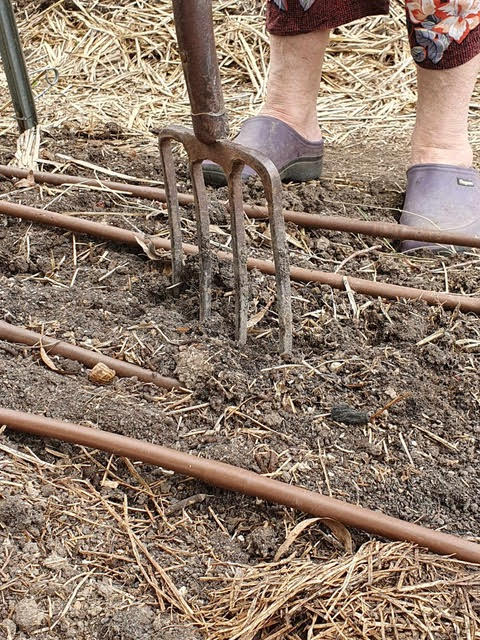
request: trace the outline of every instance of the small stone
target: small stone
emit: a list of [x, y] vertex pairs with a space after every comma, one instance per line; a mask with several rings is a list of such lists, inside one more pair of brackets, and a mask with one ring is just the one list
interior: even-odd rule
[[122, 128], [120, 124], [111, 120], [104, 125], [106, 137], [110, 137], [121, 136], [122, 132]]
[[32, 598], [24, 598], [16, 604], [14, 612], [14, 620], [18, 627], [23, 631], [30, 633], [42, 623], [43, 615], [38, 606], [36, 601]]
[[357, 410], [345, 404], [341, 404], [332, 408], [331, 413], [332, 420], [346, 424], [358, 425], [367, 424], [369, 421], [369, 416], [367, 412]]
[[335, 372], [339, 370], [342, 366], [343, 363], [341, 362], [333, 362], [329, 364], [330, 371]]
[[96, 364], [93, 369], [89, 373], [89, 380], [98, 384], [108, 384], [112, 382], [116, 375], [116, 372], [103, 363], [99, 362], [101, 363]]

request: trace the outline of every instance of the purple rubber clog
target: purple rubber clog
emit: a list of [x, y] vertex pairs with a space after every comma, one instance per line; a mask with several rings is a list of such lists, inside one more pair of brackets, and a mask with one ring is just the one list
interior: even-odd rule
[[[304, 138], [291, 127], [279, 119], [268, 116], [256, 116], [245, 121], [234, 141], [248, 148], [261, 152], [273, 161], [278, 170], [283, 181], [302, 182], [320, 178], [322, 169], [324, 146], [323, 140], [316, 142], [312, 142]], [[203, 170], [206, 184], [214, 186], [226, 186], [226, 177], [220, 166], [206, 160], [203, 164]], [[256, 174], [251, 168], [245, 167], [242, 173], [243, 181]]]
[[[422, 164], [412, 166], [407, 173], [408, 180], [403, 212], [400, 219], [401, 224], [428, 229], [446, 230], [480, 236], [480, 175], [475, 169], [443, 164]], [[450, 245], [431, 244], [408, 240], [402, 242], [401, 249], [404, 252], [426, 247], [433, 251], [465, 250], [463, 248]]]

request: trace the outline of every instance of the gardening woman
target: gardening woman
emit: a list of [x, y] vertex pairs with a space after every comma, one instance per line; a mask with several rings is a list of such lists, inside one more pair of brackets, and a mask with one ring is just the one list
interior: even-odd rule
[[[469, 104], [480, 68], [480, 0], [406, 0], [407, 24], [412, 56], [417, 65], [418, 95], [416, 122], [411, 141], [410, 167], [407, 173], [407, 190], [401, 222], [412, 226], [454, 230], [480, 236], [480, 175], [473, 167], [473, 154], [468, 139], [468, 116]], [[331, 29], [369, 15], [388, 14], [389, 0], [269, 0], [267, 6], [267, 26], [271, 39], [271, 63], [265, 102], [259, 115], [244, 122], [236, 140], [240, 143], [262, 151], [274, 161], [284, 180], [304, 181], [319, 178], [321, 170], [323, 151], [322, 134], [317, 121], [316, 102], [320, 84], [324, 57]], [[205, 170], [207, 182], [219, 184], [224, 179], [216, 165], [206, 165]], [[414, 250], [419, 244], [409, 240], [403, 244], [403, 250]]]

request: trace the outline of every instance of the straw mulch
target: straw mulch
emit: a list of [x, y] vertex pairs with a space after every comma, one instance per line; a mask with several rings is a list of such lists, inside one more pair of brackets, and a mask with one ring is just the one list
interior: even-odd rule
[[[161, 477], [149, 482], [142, 466], [77, 447], [72, 458], [47, 444], [42, 455], [55, 454], [55, 464], [42, 460], [27, 446], [19, 447], [8, 439], [0, 427], [0, 473], [5, 486], [17, 487], [21, 492], [12, 499], [18, 521], [5, 531], [5, 500], [0, 516], [1, 563], [6, 587], [20, 599], [34, 595], [41, 622], [34, 637], [56, 638], [55, 629], [64, 637], [67, 630], [74, 631], [79, 638], [145, 639], [142, 633], [116, 632], [115, 622], [151, 611], [159, 638], [199, 638], [211, 640], [472, 640], [480, 637], [480, 572], [478, 567], [432, 554], [406, 543], [373, 541], [362, 545], [356, 552], [330, 554], [324, 546], [311, 545], [305, 530], [318, 523], [318, 519], [304, 519], [289, 532], [272, 561], [250, 566], [220, 561], [209, 544], [208, 515], [176, 512], [176, 517], [168, 517], [167, 505], [175, 505], [176, 497], [166, 491]], [[180, 584], [188, 578], [188, 568], [195, 565], [195, 555], [209, 553], [202, 597], [186, 598]], [[11, 551], [20, 540], [26, 540], [21, 531], [27, 526], [42, 529], [41, 539], [13, 555]], [[97, 488], [90, 481], [78, 477], [79, 470], [91, 467], [104, 476]], [[348, 532], [339, 525], [333, 528], [340, 547], [351, 547]], [[56, 571], [54, 594], [49, 590], [53, 580], [52, 571]], [[151, 498], [154, 509], [149, 509], [146, 498]], [[191, 540], [191, 547], [184, 547], [183, 540]], [[180, 582], [175, 570], [184, 572]], [[0, 617], [0, 638], [3, 630]]]
[[467, 567], [456, 561], [433, 556], [403, 543], [384, 544], [373, 542], [363, 545], [355, 555], [321, 562], [298, 559], [289, 559], [277, 564], [268, 564], [239, 569], [227, 585], [212, 595], [214, 606], [203, 611], [210, 638], [217, 640], [319, 640], [360, 639], [379, 640], [407, 638], [439, 640], [449, 638], [472, 640], [480, 635], [480, 572], [466, 573]]
[[[171, 121], [188, 122], [188, 104], [175, 42], [170, 0], [117, 0], [113, 3], [99, 3], [93, 0], [62, 0], [43, 2], [39, 11], [37, 2], [17, 0], [17, 16], [32, 79], [45, 67], [55, 67], [60, 75], [59, 83], [38, 101], [41, 122], [48, 127], [64, 127], [94, 135], [112, 121], [138, 145], [154, 148], [155, 144], [150, 132]], [[411, 61], [404, 25], [403, 1], [393, 0], [391, 18], [378, 17], [346, 27], [334, 33], [326, 60], [323, 87], [318, 103], [319, 119], [329, 141], [344, 142], [366, 132], [375, 138], [403, 136], [413, 122], [415, 95], [415, 68]], [[263, 2], [256, 0], [234, 2], [217, 0], [214, 4], [217, 40], [228, 110], [235, 128], [245, 116], [256, 112], [262, 100], [268, 63], [268, 39], [264, 31]], [[16, 131], [10, 108], [5, 106], [9, 96], [2, 76], [0, 90], [0, 132]], [[477, 92], [471, 114], [476, 118], [480, 106]], [[37, 94], [46, 87], [44, 78], [36, 87]], [[480, 138], [480, 127], [471, 126], [475, 138]]]

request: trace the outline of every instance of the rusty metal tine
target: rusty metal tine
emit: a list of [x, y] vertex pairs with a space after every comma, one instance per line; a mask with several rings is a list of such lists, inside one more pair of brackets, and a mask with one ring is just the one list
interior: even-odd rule
[[249, 301], [246, 239], [244, 221], [242, 171], [245, 163], [235, 162], [228, 178], [229, 196], [231, 223], [233, 266], [235, 289], [235, 326], [236, 340], [241, 344], [245, 344], [247, 340], [248, 310]]
[[204, 323], [210, 319], [211, 313], [211, 294], [212, 272], [212, 258], [209, 228], [210, 224], [207, 193], [205, 185], [201, 161], [197, 161], [190, 164], [190, 170], [193, 189], [195, 200], [195, 208], [197, 227], [197, 242], [199, 249], [199, 266], [200, 276], [199, 280], [200, 294], [200, 323]]
[[[171, 139], [159, 137], [159, 146], [165, 186], [166, 199], [168, 210], [168, 214], [171, 248], [172, 280], [173, 285], [177, 285], [182, 282], [183, 268], [183, 258], [182, 237], [180, 213], [178, 197], [176, 173], [172, 150]], [[174, 293], [178, 293], [178, 287], [173, 288]]]
[[211, 303], [211, 251], [209, 239], [209, 223], [208, 206], [201, 162], [207, 158], [221, 165], [228, 177], [231, 220], [236, 315], [235, 313], [236, 337], [240, 345], [247, 341], [248, 303], [247, 255], [244, 220], [241, 170], [246, 163], [261, 175], [266, 194], [270, 219], [277, 288], [277, 304], [280, 334], [280, 349], [283, 354], [290, 353], [292, 348], [292, 320], [289, 264], [281, 200], [282, 187], [277, 169], [269, 159], [249, 149], [231, 143], [225, 139], [227, 134], [227, 122], [214, 36], [212, 6], [212, 0], [172, 0], [178, 44], [191, 106], [194, 135], [180, 127], [169, 128], [174, 138], [182, 141], [188, 152], [196, 205], [197, 229], [200, 263], [200, 319], [202, 323], [210, 317]]
[[279, 174], [268, 173], [260, 175], [266, 196], [269, 215], [272, 247], [274, 260], [277, 295], [277, 308], [280, 338], [280, 353], [286, 355], [291, 353], [293, 344], [293, 327], [291, 299], [290, 263], [287, 245], [282, 203], [282, 186]]
[[[183, 145], [188, 154], [194, 195], [197, 226], [197, 242], [199, 250], [200, 290], [200, 321], [204, 324], [211, 316], [212, 253], [209, 237], [209, 215], [207, 194], [203, 174], [202, 163], [206, 158], [220, 164], [228, 177], [236, 303], [236, 338], [242, 344], [246, 342], [248, 323], [248, 295], [247, 254], [241, 172], [245, 164], [255, 170], [262, 180], [268, 207], [277, 291], [277, 307], [280, 337], [280, 353], [290, 355], [292, 348], [292, 320], [289, 258], [282, 207], [282, 185], [278, 171], [272, 161], [261, 154], [226, 140], [207, 145], [199, 140], [192, 131], [180, 126], [171, 126], [160, 132], [161, 148], [164, 153], [163, 161], [166, 167], [166, 182], [173, 174], [168, 172], [172, 161], [170, 148], [164, 145], [163, 140], [175, 140]], [[170, 184], [169, 210], [175, 214], [178, 209], [178, 194]], [[176, 220], [171, 221], [172, 229], [180, 230], [178, 214]]]

